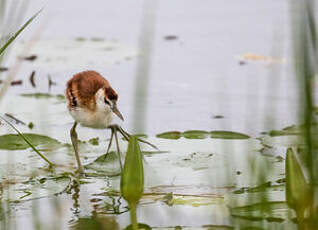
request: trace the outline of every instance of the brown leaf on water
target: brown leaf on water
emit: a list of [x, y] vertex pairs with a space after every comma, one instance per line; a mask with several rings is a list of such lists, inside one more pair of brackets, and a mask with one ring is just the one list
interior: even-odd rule
[[37, 55], [32, 55], [28, 56], [22, 57], [23, 60], [29, 61], [33, 61], [37, 59]]

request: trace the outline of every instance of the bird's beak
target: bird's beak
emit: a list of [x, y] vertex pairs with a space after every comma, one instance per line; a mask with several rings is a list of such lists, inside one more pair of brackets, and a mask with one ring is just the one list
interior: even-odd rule
[[124, 120], [124, 119], [122, 115], [118, 109], [116, 103], [113, 103], [112, 110], [123, 122]]

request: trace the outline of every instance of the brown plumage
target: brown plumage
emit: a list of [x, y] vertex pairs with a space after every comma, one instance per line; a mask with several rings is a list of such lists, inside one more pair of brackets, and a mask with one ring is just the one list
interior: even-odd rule
[[104, 88], [105, 97], [111, 100], [117, 101], [118, 97], [117, 93], [112, 89], [108, 81], [97, 72], [95, 71], [84, 71], [74, 75], [67, 83], [66, 95], [69, 102], [69, 109], [79, 106], [80, 107], [84, 107], [90, 110], [94, 111], [96, 108], [95, 94], [100, 88]]

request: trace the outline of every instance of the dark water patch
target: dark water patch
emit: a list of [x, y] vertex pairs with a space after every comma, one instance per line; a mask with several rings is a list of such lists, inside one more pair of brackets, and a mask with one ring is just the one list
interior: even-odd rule
[[164, 35], [164, 39], [167, 41], [171, 41], [179, 39], [178, 38], [178, 36], [174, 35], [166, 35], [165, 37]]
[[223, 119], [225, 117], [222, 115], [215, 115], [211, 118], [216, 119]]

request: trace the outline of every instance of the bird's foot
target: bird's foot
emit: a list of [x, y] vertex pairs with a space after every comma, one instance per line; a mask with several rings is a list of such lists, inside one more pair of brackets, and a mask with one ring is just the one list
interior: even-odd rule
[[[109, 128], [114, 132], [118, 131], [124, 138], [125, 140], [129, 142], [129, 137], [130, 139], [131, 134], [130, 134], [123, 129], [123, 128], [116, 124], [112, 125], [110, 125]], [[157, 150], [159, 150], [155, 145], [138, 137], [137, 138], [138, 141], [148, 145]]]
[[75, 172], [75, 175], [78, 177], [86, 177], [86, 175], [83, 166], [82, 168], [78, 168]]

